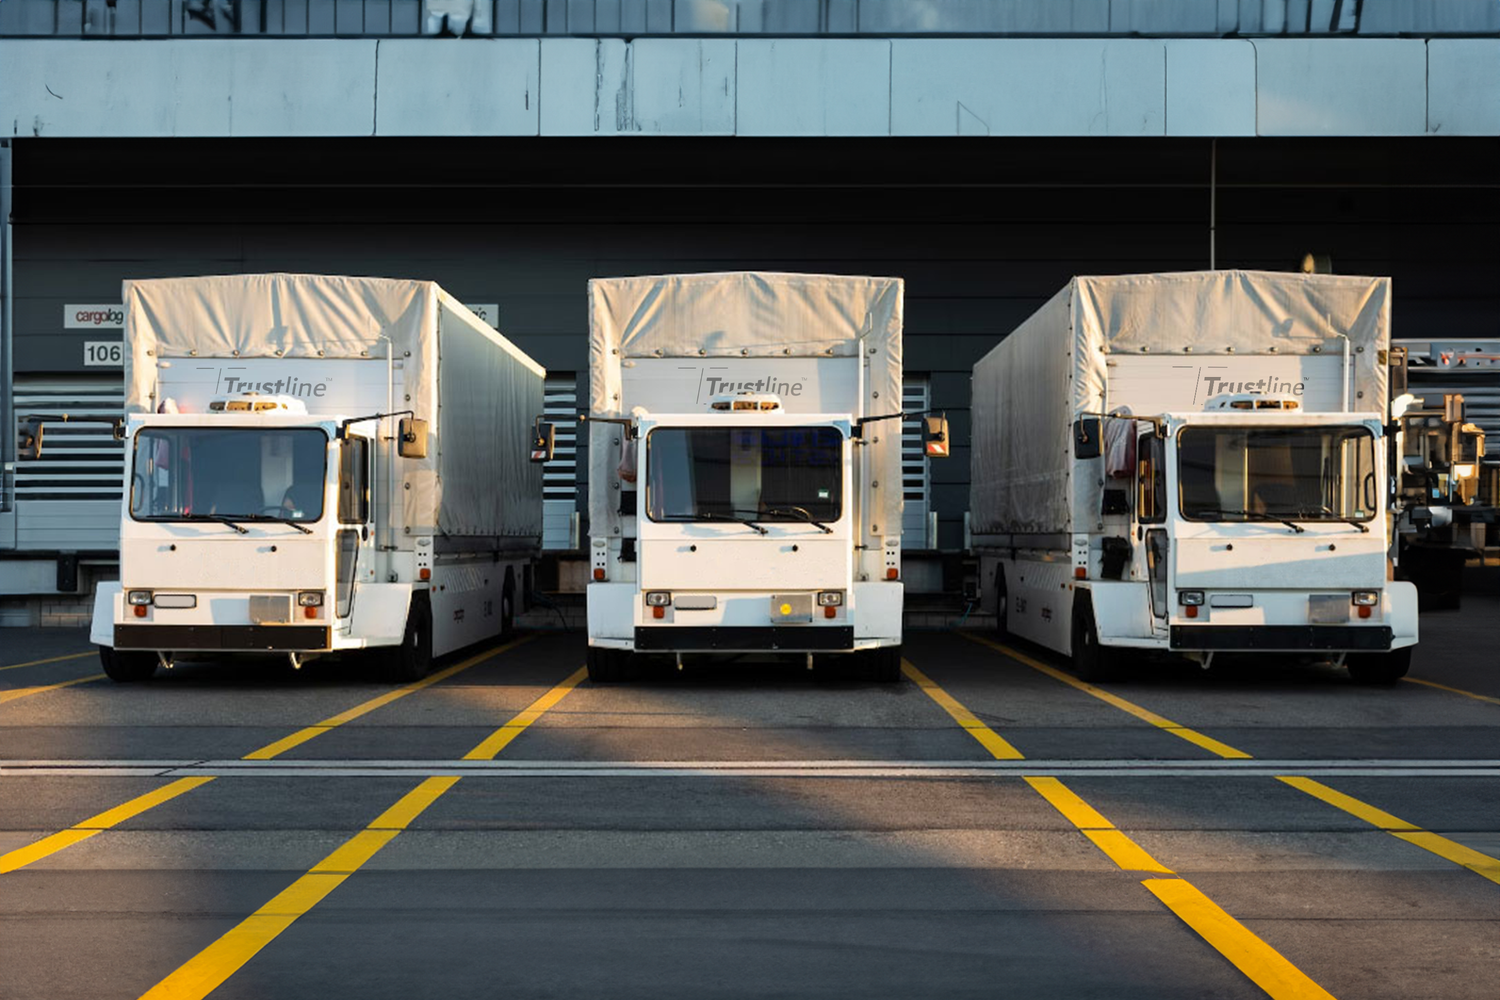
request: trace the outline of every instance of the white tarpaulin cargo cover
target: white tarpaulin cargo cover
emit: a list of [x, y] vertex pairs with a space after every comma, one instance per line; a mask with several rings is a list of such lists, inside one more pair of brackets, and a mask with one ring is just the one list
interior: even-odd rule
[[1387, 374], [1382, 354], [1390, 338], [1390, 279], [1384, 278], [1229, 270], [1076, 278], [976, 364], [972, 382], [971, 523], [974, 534], [1048, 534], [1074, 531], [1074, 510], [1094, 521], [1102, 466], [1074, 479], [1071, 428], [1077, 414], [1103, 412], [1108, 400], [1108, 361], [1110, 354], [1191, 355], [1194, 359], [1319, 353], [1342, 356], [1344, 334], [1351, 342], [1352, 409], [1384, 412]]
[[[541, 536], [542, 470], [529, 461], [529, 426], [542, 409], [544, 370], [435, 283], [428, 281], [277, 273], [125, 281], [126, 314], [124, 368], [127, 412], [151, 412], [157, 407], [158, 362], [175, 358], [317, 358], [329, 363], [385, 358], [388, 340], [400, 369], [401, 391], [411, 398], [395, 405], [431, 422], [427, 459], [397, 459], [403, 503], [400, 525], [412, 533], [528, 539]], [[397, 540], [404, 548], [411, 536], [398, 529]]]
[[[718, 273], [599, 279], [590, 280], [590, 414], [622, 418], [634, 405], [649, 405], [649, 401], [623, 399], [621, 364], [631, 359], [665, 357], [688, 358], [845, 357], [868, 366], [860, 416], [889, 412], [901, 403], [903, 282], [895, 278], [751, 272]], [[609, 444], [610, 427], [596, 424], [591, 435], [590, 485], [611, 482], [620, 456]], [[869, 467], [875, 480], [899, 484], [900, 432], [881, 435], [880, 445], [873, 445]], [[591, 534], [617, 534], [620, 520], [609, 490], [590, 488]], [[881, 524], [900, 526], [902, 499], [901, 489], [885, 489]]]

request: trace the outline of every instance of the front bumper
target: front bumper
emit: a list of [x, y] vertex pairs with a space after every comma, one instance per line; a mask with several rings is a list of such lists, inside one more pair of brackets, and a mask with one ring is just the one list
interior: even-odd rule
[[130, 650], [173, 651], [208, 650], [224, 652], [263, 652], [267, 651], [324, 652], [330, 650], [330, 627], [325, 625], [134, 625], [115, 624], [112, 644], [115, 649]]
[[673, 627], [636, 627], [634, 631], [634, 649], [645, 652], [739, 652], [743, 651], [804, 652], [849, 651], [855, 647], [854, 628], [850, 626], [677, 626]]
[[1170, 648], [1174, 650], [1195, 651], [1275, 651], [1279, 652], [1334, 651], [1390, 651], [1393, 641], [1393, 629], [1388, 626], [1320, 625], [1174, 625], [1170, 629]]

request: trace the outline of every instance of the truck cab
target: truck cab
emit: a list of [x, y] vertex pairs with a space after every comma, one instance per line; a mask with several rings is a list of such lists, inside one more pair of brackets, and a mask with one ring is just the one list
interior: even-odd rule
[[749, 393], [715, 400], [708, 413], [654, 414], [639, 409], [627, 425], [630, 437], [620, 472], [635, 479], [635, 489], [622, 491], [623, 506], [635, 515], [632, 535], [619, 541], [594, 538], [588, 596], [591, 670], [596, 678], [615, 679], [631, 653], [763, 653], [858, 654], [866, 658], [867, 672], [886, 680], [898, 679], [902, 586], [899, 580], [899, 538], [890, 538], [882, 551], [868, 554], [858, 545], [858, 513], [868, 505], [857, 470], [858, 426], [851, 414], [787, 413], [774, 395]]
[[308, 656], [366, 645], [354, 627], [356, 584], [376, 582], [373, 422], [349, 424], [339, 417], [310, 417], [300, 399], [249, 394], [211, 402], [208, 414], [132, 414], [123, 426], [127, 483], [121, 523], [121, 582], [99, 588], [92, 637], [112, 678], [140, 680], [176, 654], [197, 651], [280, 653], [296, 664]]
[[1123, 417], [1106, 437], [1103, 530], [1091, 546], [1088, 534], [1075, 537], [1077, 576], [1086, 581], [1088, 613], [1074, 612], [1070, 640], [1094, 670], [1107, 665], [1110, 647], [1157, 649], [1186, 654], [1207, 665], [1218, 652], [1278, 652], [1328, 655], [1343, 660], [1357, 679], [1390, 680], [1405, 674], [1417, 635], [1416, 595], [1411, 585], [1390, 580], [1385, 428], [1377, 414], [1300, 412], [1297, 400], [1232, 395], [1212, 402], [1205, 412]]

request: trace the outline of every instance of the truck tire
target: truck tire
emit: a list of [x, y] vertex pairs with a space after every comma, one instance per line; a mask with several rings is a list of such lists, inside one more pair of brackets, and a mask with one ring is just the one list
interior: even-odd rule
[[901, 682], [902, 676], [901, 664], [902, 654], [902, 646], [874, 648], [861, 655], [865, 657], [865, 672], [868, 679], [876, 683], [889, 684]]
[[1091, 602], [1087, 596], [1081, 596], [1075, 604], [1073, 616], [1071, 650], [1073, 671], [1082, 680], [1092, 683], [1118, 680], [1123, 674], [1123, 656], [1120, 650], [1100, 646]]
[[587, 648], [586, 664], [589, 678], [593, 683], [614, 683], [625, 679], [630, 654], [626, 651], [593, 646]]
[[155, 653], [136, 651], [119, 651], [107, 646], [100, 646], [99, 651], [101, 663], [104, 673], [113, 681], [124, 683], [140, 682], [150, 679], [156, 671], [159, 661]]
[[409, 683], [422, 679], [430, 672], [432, 661], [432, 624], [430, 602], [426, 594], [418, 593], [413, 595], [401, 644], [386, 651], [385, 673], [390, 681], [402, 683]]
[[501, 626], [500, 639], [507, 641], [512, 638], [515, 630], [515, 594], [513, 577], [508, 570], [501, 601]]
[[1408, 673], [1413, 647], [1408, 646], [1385, 653], [1351, 654], [1346, 657], [1346, 666], [1352, 681], [1367, 685], [1393, 685]]
[[994, 634], [996, 639], [1003, 642], [1010, 638], [1008, 626], [1008, 590], [1003, 566], [997, 566], [994, 579], [995, 595], [995, 621]]

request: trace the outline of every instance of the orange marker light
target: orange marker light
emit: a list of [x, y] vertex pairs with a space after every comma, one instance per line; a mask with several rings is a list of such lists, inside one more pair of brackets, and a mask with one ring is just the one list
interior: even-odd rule
[[310, 619], [315, 619], [317, 616], [317, 608], [313, 606], [306, 606], [304, 609], [305, 618]]
[[895, 567], [888, 567], [886, 573], [886, 580], [894, 580], [898, 579], [899, 575], [898, 569]]
[[658, 619], [664, 619], [665, 615], [665, 607], [661, 606], [652, 606], [653, 618]]
[[424, 567], [419, 570], [419, 579], [423, 581], [431, 580], [431, 568]]
[[1369, 605], [1362, 605], [1358, 607], [1358, 616], [1362, 619], [1367, 619], [1371, 617], [1372, 609]]
[[1086, 579], [1087, 575], [1087, 571], [1086, 567], [1081, 566], [1075, 567], [1074, 574], [1076, 579]]
[[836, 617], [837, 611], [836, 607], [832, 606], [825, 606], [824, 609], [825, 618], [832, 619]]
[[147, 613], [147, 608], [143, 605], [134, 605], [133, 609], [135, 617], [142, 618], [146, 617]]
[[604, 581], [606, 578], [606, 573], [604, 568], [600, 567], [596, 567], [593, 571], [593, 579], [596, 581]]
[[1188, 618], [1196, 618], [1198, 615], [1198, 606], [1194, 605], [1188, 605], [1184, 607], [1184, 616]]

